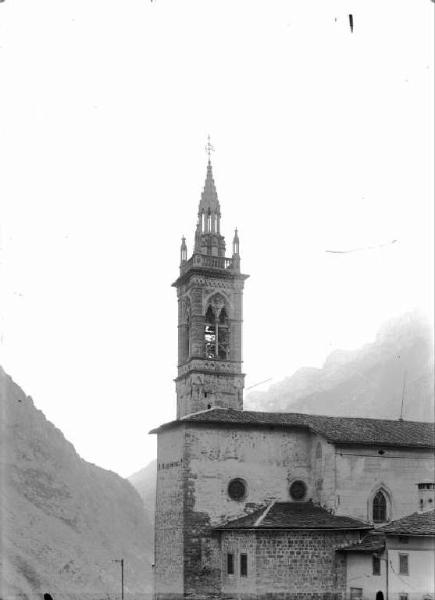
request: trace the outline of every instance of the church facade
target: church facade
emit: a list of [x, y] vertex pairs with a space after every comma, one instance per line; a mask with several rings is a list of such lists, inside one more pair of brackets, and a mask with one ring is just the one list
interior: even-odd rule
[[433, 480], [433, 425], [426, 423], [355, 418], [342, 418], [290, 413], [270, 413], [243, 411], [242, 335], [244, 275], [241, 271], [240, 244], [236, 229], [229, 257], [220, 228], [221, 212], [209, 159], [204, 189], [200, 200], [193, 253], [189, 259], [184, 238], [181, 247], [180, 275], [174, 284], [178, 298], [178, 362], [176, 419], [151, 432], [158, 435], [157, 480], [155, 530], [155, 600], [190, 598], [318, 600], [346, 597], [347, 554], [339, 550], [360, 542], [370, 530], [416, 511], [419, 482]]

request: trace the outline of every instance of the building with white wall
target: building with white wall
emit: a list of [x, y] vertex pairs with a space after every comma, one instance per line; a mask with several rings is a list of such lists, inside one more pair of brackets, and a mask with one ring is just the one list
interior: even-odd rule
[[368, 600], [433, 600], [435, 593], [434, 569], [435, 561], [435, 512], [433, 508], [428, 511], [409, 515], [378, 528], [376, 532], [370, 533], [360, 542], [343, 548], [338, 551], [346, 555], [346, 598], [353, 600], [361, 599]]

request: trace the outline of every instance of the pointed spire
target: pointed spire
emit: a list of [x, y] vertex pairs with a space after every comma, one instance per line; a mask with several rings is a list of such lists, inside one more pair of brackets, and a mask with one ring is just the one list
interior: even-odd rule
[[201, 199], [199, 207], [200, 213], [202, 210], [206, 211], [210, 210], [211, 212], [220, 213], [220, 207], [218, 199], [217, 192], [213, 176], [212, 167], [211, 161], [209, 156], [207, 167], [207, 170], [205, 182], [203, 191], [201, 195]]
[[195, 239], [194, 252], [215, 256], [225, 256], [225, 240], [220, 231], [220, 218], [221, 220], [220, 206], [213, 176], [211, 160], [211, 153], [214, 149], [210, 142], [210, 135], [206, 147], [208, 157], [206, 177], [199, 205], [197, 226], [195, 234]]
[[233, 255], [238, 255], [239, 253], [239, 243], [238, 230], [236, 227], [233, 241]]
[[180, 249], [180, 255], [181, 263], [185, 262], [187, 259], [187, 250], [186, 239], [183, 235], [182, 240], [182, 241]]
[[220, 213], [219, 201], [218, 200], [217, 193], [213, 176], [211, 160], [211, 152], [214, 152], [214, 148], [211, 143], [210, 139], [210, 135], [208, 135], [208, 140], [205, 149], [208, 155], [207, 172], [203, 191], [201, 197], [199, 208], [200, 214], [203, 210], [206, 214], [213, 212], [217, 214]]

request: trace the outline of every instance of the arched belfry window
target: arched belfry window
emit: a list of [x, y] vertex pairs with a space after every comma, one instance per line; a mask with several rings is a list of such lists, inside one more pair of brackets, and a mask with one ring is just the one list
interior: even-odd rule
[[191, 309], [189, 297], [185, 297], [182, 302], [182, 319], [181, 323], [182, 325], [182, 360], [187, 360], [190, 355], [190, 337], [191, 315]]
[[205, 330], [204, 334], [205, 350], [205, 356], [209, 359], [220, 359], [224, 360], [228, 359], [229, 347], [229, 325], [227, 312], [224, 306], [219, 309], [209, 306], [206, 312], [205, 319]]
[[373, 522], [378, 523], [385, 522], [387, 519], [387, 499], [385, 495], [381, 489], [375, 495], [373, 499], [372, 506], [372, 516]]
[[218, 358], [223, 359], [228, 359], [229, 341], [229, 328], [227, 312], [224, 306], [220, 312], [219, 316], [218, 333], [218, 340], [217, 344], [218, 350]]
[[205, 345], [205, 354], [207, 358], [211, 359], [216, 358], [216, 322], [215, 315], [213, 309], [209, 306], [206, 313], [205, 320], [205, 333], [204, 337]]
[[190, 357], [190, 311], [189, 311], [186, 316], [186, 321], [185, 346], [185, 351], [186, 357]]

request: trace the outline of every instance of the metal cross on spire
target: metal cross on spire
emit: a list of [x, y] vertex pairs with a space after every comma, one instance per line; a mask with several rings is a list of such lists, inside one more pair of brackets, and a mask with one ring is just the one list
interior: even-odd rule
[[208, 135], [208, 139], [207, 144], [205, 148], [208, 155], [210, 161], [211, 153], [212, 152], [216, 151], [211, 143], [210, 139], [210, 135]]

